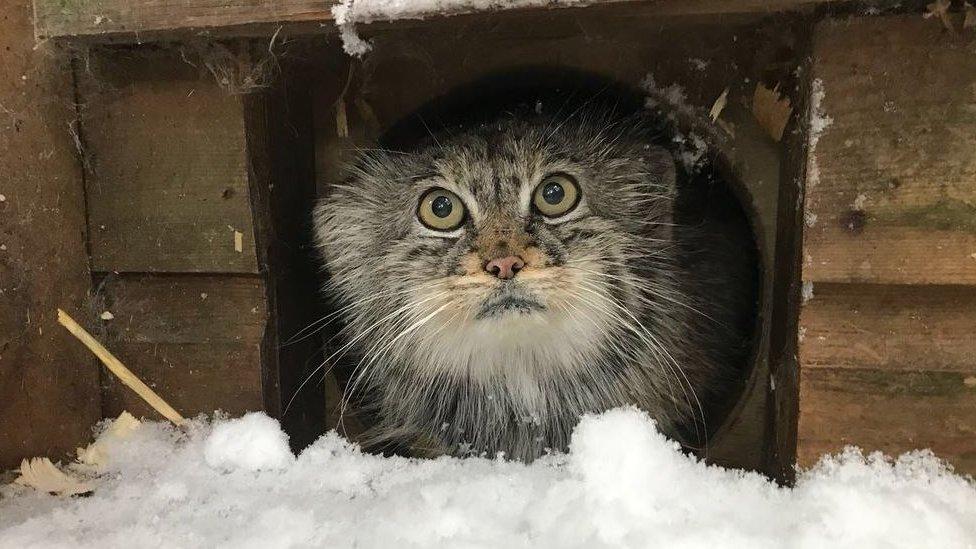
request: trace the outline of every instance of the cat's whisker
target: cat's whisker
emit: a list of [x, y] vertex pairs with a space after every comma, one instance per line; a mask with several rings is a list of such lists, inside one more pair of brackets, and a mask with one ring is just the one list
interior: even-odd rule
[[[427, 290], [437, 287], [442, 281], [436, 280], [411, 288], [397, 289], [377, 292], [363, 297], [353, 297], [337, 309], [315, 321], [298, 332], [281, 346], [286, 346], [294, 344], [313, 336], [333, 322], [342, 319], [342, 315], [350, 311], [358, 309], [369, 303]], [[334, 339], [341, 335], [337, 333], [325, 343], [326, 347]]]
[[[639, 338], [643, 339], [642, 335], [636, 327], [616, 312], [592, 301], [578, 293], [573, 295], [581, 301], [599, 310], [609, 318], [627, 331], [636, 334]], [[664, 377], [665, 381], [668, 383], [669, 391], [672, 401], [676, 403], [670, 378]], [[655, 345], [650, 343], [645, 340], [644, 343], [651, 351], [656, 353], [655, 349]], [[597, 292], [596, 296], [600, 301], [605, 302], [609, 301]], [[665, 366], [671, 371], [671, 366], [665, 362]], [[684, 397], [688, 400], [687, 393]], [[670, 374], [675, 375], [673, 371]], [[691, 401], [688, 401], [689, 406]]]
[[[585, 272], [592, 275], [606, 277], [631, 286], [644, 291], [652, 296], [669, 302], [684, 308], [709, 320], [718, 323], [718, 321], [711, 316], [683, 301], [663, 292], [657, 291], [660, 288], [655, 288], [651, 282], [629, 277], [626, 278], [621, 276], [573, 266], [569, 268]], [[655, 302], [642, 295], [634, 296], [644, 303], [653, 306]]]
[[[414, 301], [408, 314], [402, 315], [392, 320], [380, 336], [375, 339], [375, 344], [369, 344], [366, 352], [358, 365], [353, 368], [354, 375], [359, 370], [363, 363], [367, 359], [371, 362], [376, 360], [395, 344], [397, 340], [404, 335], [400, 327], [407, 322], [412, 322], [417, 316], [427, 314], [420, 309], [425, 304], [449, 295], [449, 292], [441, 292], [432, 297], [435, 299], [429, 299]], [[387, 341], [388, 337], [400, 329], [402, 333], [391, 341]], [[440, 310], [453, 304], [449, 301], [437, 309]], [[377, 344], [382, 343], [382, 347], [377, 348]]]
[[[420, 319], [415, 321], [410, 325], [404, 329], [395, 337], [384, 345], [379, 351], [372, 353], [374, 355], [370, 359], [370, 363], [374, 360], [378, 359], [384, 355], [387, 349], [392, 348], [399, 340], [428, 323], [431, 319], [446, 308], [453, 304], [449, 302], [444, 304]], [[344, 400], [340, 414], [344, 412], [347, 403], [356, 390], [356, 386], [363, 377], [369, 368], [361, 368], [358, 364], [355, 370], [354, 379], [346, 391], [348, 395]]]
[[281, 344], [282, 347], [289, 346], [302, 341], [311, 337], [334, 321], [341, 318], [340, 316], [352, 310], [371, 302], [410, 292], [414, 290], [402, 290], [395, 292], [381, 292], [372, 296], [354, 301], [343, 306], [319, 318], [300, 330], [285, 342]]
[[[371, 326], [352, 338], [341, 347], [323, 360], [320, 365], [311, 372], [299, 386], [295, 391], [285, 407], [283, 414], [287, 413], [295, 399], [299, 393], [313, 376], [327, 364], [337, 357], [341, 357], [347, 351], [354, 346], [357, 342], [371, 334], [371, 333], [389, 319], [404, 313], [415, 307], [417, 303], [411, 302], [404, 306], [385, 316]], [[424, 299], [421, 303], [444, 296], [443, 292]]]
[[[633, 325], [641, 329], [634, 333], [648, 342], [650, 350], [656, 349], [665, 356], [670, 364], [681, 376], [684, 380], [682, 387], [686, 385], [695, 401], [701, 420], [704, 433], [698, 432], [697, 420], [695, 424], [696, 433], [697, 437], [707, 436], [707, 429], [704, 408], [691, 382], [688, 378], [680, 364], [654, 334], [643, 325], [628, 309], [611, 297], [604, 296], [599, 286], [595, 291], [586, 281], [580, 281], [581, 289], [587, 290], [617, 307], [621, 311], [631, 318]], [[689, 407], [693, 404], [689, 401]]]

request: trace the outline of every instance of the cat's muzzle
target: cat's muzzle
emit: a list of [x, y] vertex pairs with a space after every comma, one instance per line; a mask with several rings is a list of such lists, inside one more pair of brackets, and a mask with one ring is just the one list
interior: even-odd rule
[[546, 306], [537, 298], [521, 286], [514, 283], [505, 283], [484, 300], [475, 318], [481, 320], [510, 315], [525, 315], [537, 313], [546, 310]]

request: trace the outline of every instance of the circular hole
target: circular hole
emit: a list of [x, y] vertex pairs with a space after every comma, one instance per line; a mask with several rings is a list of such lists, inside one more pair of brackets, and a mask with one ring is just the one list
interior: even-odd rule
[[[639, 89], [601, 76], [574, 70], [546, 67], [525, 67], [476, 79], [436, 98], [391, 125], [378, 140], [381, 147], [406, 152], [438, 141], [438, 135], [451, 135], [472, 127], [491, 123], [502, 116], [566, 120], [596, 112], [611, 113], [614, 120], [628, 120], [646, 127], [647, 144], [664, 147], [676, 158], [677, 175], [673, 219], [681, 267], [698, 279], [694, 291], [688, 290], [688, 295], [658, 296], [659, 306], [670, 299], [675, 302], [668, 306], [688, 308], [715, 324], [697, 319], [693, 324], [698, 331], [711, 333], [711, 340], [698, 333], [687, 335], [697, 343], [676, 353], [688, 362], [676, 366], [693, 369], [695, 359], [722, 365], [721, 372], [686, 371], [674, 373], [675, 390], [695, 393], [686, 398], [699, 416], [681, 427], [678, 434], [691, 450], [701, 450], [734, 412], [751, 376], [769, 375], [759, 369], [759, 316], [762, 279], [761, 258], [764, 251], [759, 249], [754, 229], [759, 225], [752, 204], [750, 182], [738, 181], [726, 155], [720, 150], [707, 150], [693, 166], [683, 166], [681, 145], [686, 129], [677, 126], [666, 113], [652, 113], [645, 108], [645, 96]], [[674, 275], [665, 271], [644, 273], [650, 279]], [[687, 326], [663, 326], [663, 330], [679, 332]], [[364, 413], [366, 424], [376, 419]]]

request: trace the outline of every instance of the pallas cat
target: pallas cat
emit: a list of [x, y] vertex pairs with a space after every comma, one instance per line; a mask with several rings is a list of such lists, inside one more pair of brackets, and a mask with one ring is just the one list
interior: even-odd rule
[[662, 147], [643, 117], [584, 108], [559, 116], [507, 112], [474, 124], [431, 135], [406, 149], [362, 151], [341, 184], [334, 185], [315, 208], [315, 237], [328, 274], [327, 290], [343, 323], [340, 351], [351, 365], [346, 390], [373, 419], [364, 440], [377, 447], [398, 447], [422, 453], [475, 454], [531, 460], [546, 452], [564, 450], [580, 415], [633, 404], [649, 413], [662, 431], [695, 449], [716, 421], [710, 411], [723, 407], [738, 386], [749, 356], [755, 313], [755, 248], [741, 211], [726, 188], [681, 175], [671, 152]]

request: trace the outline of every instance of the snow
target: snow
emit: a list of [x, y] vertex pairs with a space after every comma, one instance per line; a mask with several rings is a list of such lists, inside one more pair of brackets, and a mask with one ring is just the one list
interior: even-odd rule
[[[641, 83], [641, 87], [647, 95], [645, 99], [645, 107], [652, 110], [660, 110], [662, 114], [666, 114], [672, 122], [678, 123], [678, 115], [686, 119], [693, 120], [700, 117], [696, 107], [688, 103], [686, 91], [678, 83], [663, 87], [658, 83], [653, 74], [647, 73]], [[685, 133], [676, 130], [672, 140], [676, 146], [676, 152], [677, 158], [687, 170], [694, 173], [702, 168], [709, 148], [708, 144], [704, 138], [692, 131]]]
[[805, 304], [814, 297], [814, 285], [812, 281], [804, 281], [801, 287], [801, 295], [802, 303]]
[[366, 23], [376, 21], [387, 21], [403, 19], [422, 19], [428, 16], [439, 14], [451, 14], [468, 12], [567, 5], [587, 5], [593, 0], [342, 0], [333, 10], [333, 16], [338, 24], [351, 23]]
[[204, 460], [213, 469], [255, 471], [284, 469], [293, 463], [294, 457], [289, 448], [288, 439], [276, 421], [261, 413], [250, 413], [240, 418], [216, 424], [206, 442], [204, 450]]
[[817, 145], [824, 131], [833, 123], [833, 119], [825, 113], [823, 105], [825, 94], [823, 81], [818, 78], [811, 81], [811, 90], [809, 114], [808, 155], [809, 161], [807, 171], [807, 187], [811, 188], [819, 184], [819, 168], [815, 153]]
[[962, 548], [976, 545], [976, 485], [952, 472], [929, 452], [915, 452], [890, 461], [877, 454], [865, 457], [852, 448], [799, 475], [796, 488], [781, 488], [757, 474], [708, 466], [686, 455], [655, 430], [652, 419], [634, 409], [620, 409], [583, 419], [574, 433], [569, 454], [548, 456], [530, 465], [486, 457], [425, 460], [367, 455], [332, 431], [293, 459], [283, 444], [285, 437], [274, 421], [258, 413], [233, 420], [194, 419], [184, 433], [162, 423], [144, 423], [120, 437], [107, 430], [97, 442], [109, 458], [101, 467], [93, 496], [61, 499], [14, 485], [0, 487], [0, 547], [365, 547], [701, 547], [710, 548], [925, 547]]

